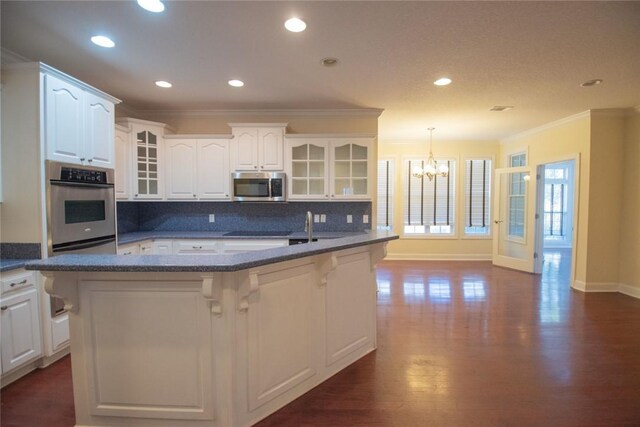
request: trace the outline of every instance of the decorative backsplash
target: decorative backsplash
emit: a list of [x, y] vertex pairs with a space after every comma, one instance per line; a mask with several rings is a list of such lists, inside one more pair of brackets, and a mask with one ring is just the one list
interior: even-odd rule
[[[117, 202], [118, 233], [141, 231], [222, 231], [245, 230], [268, 231], [304, 231], [306, 211], [326, 215], [326, 223], [314, 223], [314, 231], [363, 231], [371, 228], [371, 202], [291, 202], [287, 203], [211, 202]], [[210, 213], [215, 215], [215, 222], [209, 222]], [[347, 223], [347, 215], [352, 215], [352, 223]], [[363, 223], [363, 214], [368, 216], [368, 223]]]

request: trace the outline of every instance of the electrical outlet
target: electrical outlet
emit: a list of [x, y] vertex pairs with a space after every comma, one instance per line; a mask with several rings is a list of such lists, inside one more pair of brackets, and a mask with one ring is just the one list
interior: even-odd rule
[[347, 222], [348, 223], [352, 223], [353, 221], [353, 216], [349, 214], [349, 215], [346, 216]]
[[366, 214], [364, 214], [362, 220], [363, 224], [368, 224], [369, 220], [369, 216]]
[[319, 223], [320, 221], [320, 215], [318, 214], [314, 214], [314, 223]]
[[211, 223], [215, 222], [215, 214], [209, 214], [209, 222]]
[[321, 214], [320, 217], [320, 221], [321, 223], [325, 223], [326, 221], [326, 214]]

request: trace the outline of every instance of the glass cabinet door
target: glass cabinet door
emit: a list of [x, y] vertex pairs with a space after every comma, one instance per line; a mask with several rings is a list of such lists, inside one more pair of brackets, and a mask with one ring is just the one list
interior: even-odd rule
[[137, 158], [136, 162], [137, 176], [137, 189], [136, 197], [143, 198], [146, 196], [157, 196], [159, 192], [158, 167], [158, 138], [156, 134], [146, 130], [136, 133], [136, 148]]
[[328, 192], [326, 186], [326, 147], [321, 141], [316, 144], [312, 143], [304, 143], [291, 146], [291, 197], [296, 198], [315, 199], [328, 197]]
[[333, 189], [332, 196], [338, 198], [365, 198], [369, 196], [368, 192], [369, 146], [364, 144], [352, 143], [334, 143], [333, 148]]

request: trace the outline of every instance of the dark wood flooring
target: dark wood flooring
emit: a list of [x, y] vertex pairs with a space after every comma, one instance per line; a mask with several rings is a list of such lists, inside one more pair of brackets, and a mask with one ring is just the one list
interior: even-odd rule
[[[570, 290], [568, 270], [570, 252], [545, 250], [545, 272], [539, 276], [493, 267], [488, 262], [382, 262], [378, 269], [378, 350], [369, 355], [259, 423], [260, 427], [281, 426], [640, 426], [640, 300], [619, 294], [586, 294]], [[1, 426], [72, 426], [74, 422], [69, 357], [48, 369], [35, 372], [2, 390]]]

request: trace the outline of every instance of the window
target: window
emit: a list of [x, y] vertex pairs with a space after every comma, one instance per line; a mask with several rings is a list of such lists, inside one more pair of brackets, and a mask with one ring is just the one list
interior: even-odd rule
[[403, 230], [405, 235], [454, 235], [455, 193], [455, 160], [441, 159], [438, 162], [445, 162], [449, 167], [449, 173], [447, 177], [434, 177], [431, 182], [427, 177], [417, 178], [411, 175], [413, 168], [417, 166], [423, 167], [427, 160], [420, 159], [405, 160], [404, 167], [404, 184], [403, 205], [404, 225]]
[[527, 157], [526, 153], [516, 153], [518, 154], [513, 154], [509, 156], [509, 163], [510, 167], [513, 167], [526, 166], [527, 162]]
[[[508, 234], [510, 238], [523, 239], [525, 230], [525, 209], [526, 173], [516, 173], [510, 175], [509, 199]], [[517, 153], [509, 157], [510, 166], [513, 167], [525, 166], [527, 163], [527, 157], [526, 153]]]
[[465, 198], [464, 221], [464, 233], [468, 235], [489, 235], [490, 231], [490, 199], [491, 187], [492, 163], [491, 159], [467, 159], [465, 162], [465, 182], [464, 190]]
[[392, 230], [393, 224], [393, 185], [395, 169], [394, 164], [394, 160], [379, 160], [378, 163], [377, 198], [377, 229], [382, 230]]
[[566, 240], [567, 229], [571, 228], [567, 217], [568, 210], [569, 170], [568, 166], [546, 166], [545, 171], [544, 202], [544, 239], [548, 241], [562, 241]]

